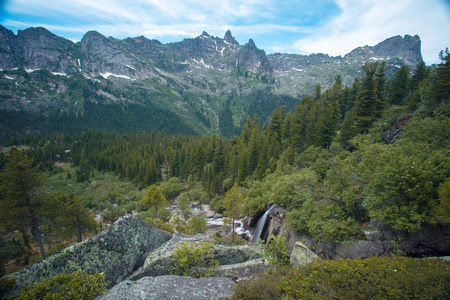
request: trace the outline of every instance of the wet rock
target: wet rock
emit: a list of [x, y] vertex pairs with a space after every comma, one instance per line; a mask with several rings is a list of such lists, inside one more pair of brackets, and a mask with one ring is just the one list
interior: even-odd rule
[[97, 300], [116, 299], [127, 300], [144, 299], [148, 300], [173, 299], [196, 300], [207, 299], [216, 299], [226, 297], [232, 295], [232, 288], [235, 284], [232, 279], [222, 277], [196, 278], [180, 276], [162, 276], [158, 277], [145, 277], [137, 281], [126, 280], [112, 288], [104, 294], [96, 298]]
[[201, 206], [202, 210], [202, 214], [203, 214], [208, 218], [213, 218], [215, 216], [216, 212], [213, 210], [212, 209], [210, 205], [204, 205], [204, 204]]
[[170, 239], [172, 235], [169, 233], [156, 228], [136, 217], [129, 215], [121, 218], [115, 222], [113, 226], [90, 238], [82, 242], [68, 248], [38, 263], [32, 265], [10, 275], [12, 277], [17, 278], [16, 286], [13, 292], [17, 292], [22, 288], [36, 282], [64, 273], [69, 274], [80, 269], [88, 273], [103, 272], [110, 286], [120, 282], [132, 272], [142, 266], [148, 253]]

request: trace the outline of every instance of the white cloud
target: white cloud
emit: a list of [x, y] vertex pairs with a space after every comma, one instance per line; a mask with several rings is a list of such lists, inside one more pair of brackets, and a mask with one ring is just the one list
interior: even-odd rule
[[[437, 53], [448, 45], [447, 29], [450, 25], [450, 12], [442, 0], [286, 0], [281, 3], [275, 0], [90, 0], [8, 0], [5, 9], [13, 14], [34, 17], [30, 18], [3, 20], [2, 24], [20, 28], [42, 26], [59, 35], [78, 40], [86, 31], [95, 30], [105, 35], [120, 38], [143, 35], [149, 38], [157, 38], [164, 42], [175, 41], [185, 37], [193, 37], [199, 35], [204, 30], [213, 35], [222, 36], [227, 29], [231, 30], [241, 43], [252, 37], [260, 47], [264, 42], [267, 50], [307, 54], [320, 52], [332, 55], [343, 55], [355, 48], [366, 44], [374, 45], [393, 35], [417, 34], [421, 37], [423, 57], [427, 63], [437, 62]], [[329, 15], [335, 12], [336, 4], [341, 11], [333, 17]], [[298, 39], [294, 44], [293, 36]]]
[[443, 43], [448, 42], [448, 32], [443, 28], [450, 28], [450, 19], [447, 12], [438, 0], [422, 0], [418, 1], [406, 0], [366, 0], [362, 1], [356, 0], [335, 0], [341, 9], [341, 13], [319, 28], [311, 35], [295, 42], [294, 48], [303, 53], [327, 53], [334, 56], [339, 55], [344, 55], [356, 47], [366, 45], [374, 45], [391, 36], [408, 34], [413, 35], [418, 34], [422, 41], [422, 51], [424, 59], [427, 63], [437, 62], [437, 54]]

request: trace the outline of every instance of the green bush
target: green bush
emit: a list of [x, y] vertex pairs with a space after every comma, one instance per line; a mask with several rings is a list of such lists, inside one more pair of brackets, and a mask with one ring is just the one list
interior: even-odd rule
[[182, 243], [177, 246], [172, 256], [172, 261], [171, 274], [174, 275], [201, 277], [208, 277], [213, 275], [215, 269], [219, 266], [218, 260], [214, 259], [212, 248], [213, 242], [208, 242], [200, 241], [199, 243], [189, 242]]
[[144, 221], [145, 221], [159, 229], [167, 231], [171, 233], [174, 233], [174, 229], [168, 224], [159, 218], [145, 218]]
[[171, 200], [177, 197], [181, 192], [183, 188], [183, 184], [179, 178], [175, 177], [171, 177], [166, 181], [162, 182], [159, 186], [162, 190], [163, 194], [166, 199]]
[[4, 294], [8, 291], [12, 289], [15, 285], [16, 281], [16, 278], [12, 277], [3, 277], [1, 278], [0, 279], [0, 299], [3, 299]]
[[263, 249], [265, 254], [265, 259], [268, 260], [270, 265], [275, 266], [285, 266], [290, 264], [290, 256], [288, 253], [288, 244], [284, 235], [281, 232], [278, 236], [270, 235], [268, 239], [266, 244], [263, 245]]
[[17, 299], [22, 300], [49, 299], [62, 299], [66, 300], [71, 299], [92, 299], [96, 296], [105, 292], [107, 284], [104, 273], [96, 273], [92, 275], [86, 273], [80, 270], [79, 270], [69, 275], [65, 274], [55, 276], [38, 283], [34, 283], [34, 285], [23, 289], [18, 295]]
[[279, 268], [267, 271], [250, 280], [240, 283], [235, 287], [233, 299], [352, 299], [448, 299], [449, 294], [450, 270], [450, 262], [439, 259], [417, 259], [398, 256], [391, 257], [373, 257], [368, 259], [340, 260], [327, 260], [292, 269], [288, 268]]
[[206, 231], [207, 230], [206, 221], [205, 217], [201, 216], [194, 216], [187, 222], [188, 228], [188, 230], [189, 234], [194, 235], [198, 233], [202, 233]]

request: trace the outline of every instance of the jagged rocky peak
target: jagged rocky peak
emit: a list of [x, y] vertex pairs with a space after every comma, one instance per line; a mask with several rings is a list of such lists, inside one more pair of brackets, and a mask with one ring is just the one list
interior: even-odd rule
[[224, 36], [224, 40], [232, 44], [239, 45], [239, 44], [236, 40], [232, 35], [231, 31], [229, 30], [227, 30]]
[[257, 49], [257, 47], [254, 41], [252, 40], [254, 39], [249, 39], [249, 40], [248, 44], [247, 44], [250, 49]]
[[98, 32], [96, 31], [88, 31], [83, 37], [81, 41], [81, 48], [82, 52], [88, 52], [92, 46], [93, 45], [99, 45], [99, 46], [107, 42], [107, 38]]
[[17, 36], [10, 30], [0, 25], [0, 67], [5, 68], [13, 68], [22, 65], [23, 61], [22, 52], [21, 48], [17, 40]]
[[421, 53], [421, 41], [418, 35], [413, 36], [409, 35], [402, 37], [398, 35], [387, 39], [373, 47], [373, 50], [376, 55], [392, 57], [396, 56], [401, 57], [409, 62], [414, 65], [416, 65], [423, 60]]
[[15, 58], [21, 66], [28, 68], [36, 69], [45, 68], [54, 71], [66, 73], [74, 73], [78, 72], [78, 67], [76, 59], [78, 50], [76, 44], [71, 41], [54, 34], [42, 27], [35, 28], [29, 28], [25, 30], [19, 30], [17, 34], [17, 45], [16, 45], [18, 52]]
[[393, 59], [400, 59], [404, 65], [414, 68], [423, 60], [421, 53], [421, 42], [418, 35], [413, 36], [409, 35], [402, 37], [398, 35], [387, 39], [374, 46], [370, 46], [358, 47], [344, 57], [359, 57], [366, 59], [373, 57], [381, 58], [386, 60]]
[[242, 68], [250, 71], [254, 73], [264, 73], [273, 74], [273, 69], [268, 59], [264, 50], [258, 49], [256, 45], [251, 38], [248, 43], [241, 48], [238, 53], [238, 66]]

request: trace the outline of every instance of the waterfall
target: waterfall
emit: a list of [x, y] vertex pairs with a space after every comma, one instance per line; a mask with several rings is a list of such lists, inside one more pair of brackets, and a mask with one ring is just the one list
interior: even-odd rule
[[277, 205], [278, 204], [273, 204], [264, 214], [258, 221], [257, 224], [256, 228], [252, 241], [257, 242], [259, 241], [261, 234], [266, 223], [267, 218], [270, 213]]

